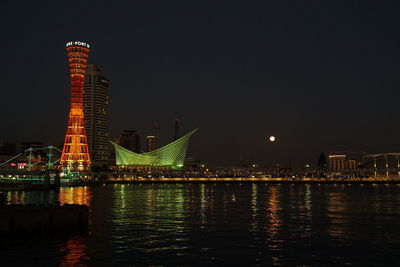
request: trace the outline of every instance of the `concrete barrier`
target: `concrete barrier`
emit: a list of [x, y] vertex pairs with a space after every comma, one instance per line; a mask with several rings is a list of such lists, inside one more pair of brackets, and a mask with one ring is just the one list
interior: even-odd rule
[[1, 208], [0, 209], [0, 235], [7, 234], [15, 235], [33, 232], [52, 231], [62, 231], [63, 229], [80, 230], [87, 230], [88, 224], [88, 216], [89, 210], [86, 205], [69, 205], [67, 204], [62, 206], [50, 205], [11, 205]]

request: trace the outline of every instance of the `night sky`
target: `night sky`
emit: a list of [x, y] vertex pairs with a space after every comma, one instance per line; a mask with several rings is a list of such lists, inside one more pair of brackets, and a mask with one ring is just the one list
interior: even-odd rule
[[[173, 119], [180, 118], [182, 134], [196, 127], [201, 129], [192, 138], [188, 154], [212, 164], [234, 165], [240, 160], [265, 164], [276, 162], [286, 165], [308, 162], [315, 164], [321, 151], [348, 151], [387, 152], [400, 151], [399, 99], [400, 75], [400, 21], [398, 1], [267, 1], [3, 1], [0, 6], [1, 52], [1, 110], [0, 140], [31, 141], [37, 140], [49, 144], [63, 143], [67, 121], [70, 91], [65, 46], [66, 41], [81, 40], [91, 44], [90, 62], [101, 65], [111, 81], [111, 116], [112, 136], [116, 136], [124, 129], [138, 129], [143, 136], [150, 134], [154, 122], [159, 121], [161, 145], [171, 141], [173, 134]], [[264, 139], [275, 134], [277, 140], [273, 145]]]

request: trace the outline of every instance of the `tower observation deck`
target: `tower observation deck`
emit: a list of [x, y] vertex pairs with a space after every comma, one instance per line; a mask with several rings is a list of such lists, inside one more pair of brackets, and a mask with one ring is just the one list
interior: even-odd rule
[[70, 109], [67, 128], [60, 163], [61, 166], [68, 171], [89, 171], [91, 163], [88, 148], [84, 119], [83, 102], [83, 92], [86, 69], [88, 62], [88, 55], [90, 51], [90, 45], [84, 42], [78, 41], [73, 41], [66, 44], [67, 55], [70, 75], [71, 94], [70, 105]]

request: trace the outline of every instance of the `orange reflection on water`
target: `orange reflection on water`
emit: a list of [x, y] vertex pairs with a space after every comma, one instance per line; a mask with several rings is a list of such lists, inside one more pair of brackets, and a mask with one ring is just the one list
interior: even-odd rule
[[258, 194], [257, 188], [257, 184], [252, 184], [251, 197], [251, 203], [252, 217], [251, 224], [250, 226], [252, 231], [256, 231], [258, 227], [257, 215], [258, 211], [257, 204], [257, 192]]
[[79, 236], [75, 236], [75, 237], [70, 238], [64, 245], [60, 247], [60, 253], [64, 257], [61, 259], [60, 266], [85, 266], [84, 262], [82, 262], [88, 259], [88, 258], [86, 254], [86, 247], [85, 240], [83, 237]]
[[331, 220], [328, 227], [327, 231], [330, 236], [334, 238], [338, 238], [339, 239], [344, 237], [346, 233], [344, 226], [345, 219], [343, 214], [344, 214], [345, 209], [344, 207], [343, 192], [331, 192], [328, 196], [328, 205], [327, 209], [328, 211], [327, 215], [330, 220]]
[[7, 191], [6, 197], [9, 204], [25, 204], [25, 191], [9, 191], [8, 193]]
[[312, 202], [311, 185], [306, 183], [305, 187], [303, 203], [299, 203], [298, 207], [300, 216], [301, 223], [303, 228], [303, 230], [300, 234], [303, 238], [310, 237], [312, 232], [311, 228], [312, 216]]
[[59, 201], [61, 205], [66, 204], [77, 204], [90, 206], [92, 195], [90, 188], [86, 186], [82, 187], [62, 187], [60, 190], [59, 197]]
[[280, 205], [279, 194], [279, 188], [276, 186], [269, 186], [268, 189], [267, 210], [268, 222], [266, 229], [267, 233], [267, 243], [268, 247], [272, 250], [278, 250], [282, 245], [283, 240], [279, 239], [279, 234], [281, 225], [281, 221], [279, 213], [281, 209]]
[[200, 210], [201, 220], [201, 224], [204, 225], [206, 221], [206, 201], [207, 201], [206, 197], [205, 188], [205, 184], [201, 184], [200, 187]]

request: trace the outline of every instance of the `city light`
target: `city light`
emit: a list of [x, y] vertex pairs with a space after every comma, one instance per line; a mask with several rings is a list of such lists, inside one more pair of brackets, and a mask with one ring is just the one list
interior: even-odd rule
[[67, 168], [67, 171], [86, 171], [90, 169], [91, 160], [89, 154], [85, 127], [84, 122], [83, 99], [83, 89], [86, 70], [88, 59], [88, 55], [90, 51], [88, 43], [76, 41], [74, 42], [68, 42], [66, 46], [70, 75], [71, 93], [69, 118], [60, 163], [62, 167]]

